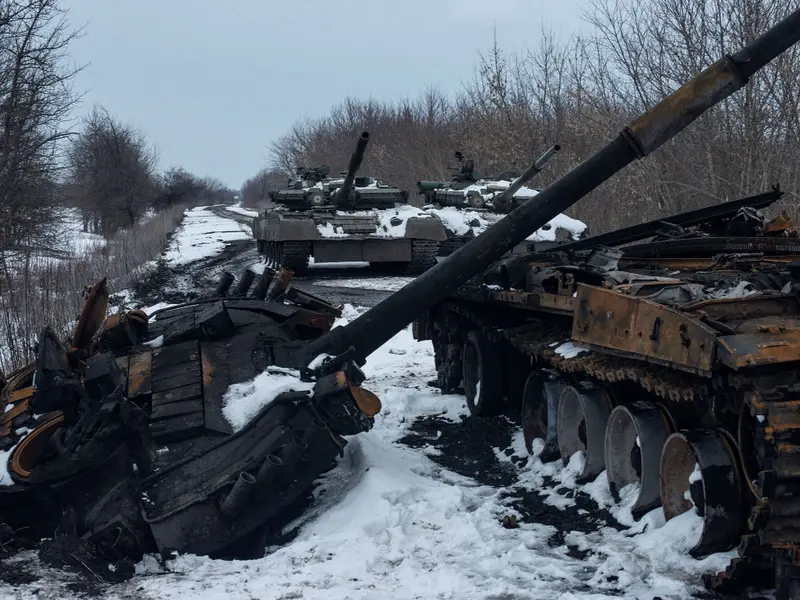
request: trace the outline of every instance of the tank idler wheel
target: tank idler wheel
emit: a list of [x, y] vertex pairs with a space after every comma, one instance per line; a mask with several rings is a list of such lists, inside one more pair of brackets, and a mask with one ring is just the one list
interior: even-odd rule
[[559, 458], [557, 435], [558, 408], [560, 396], [566, 386], [563, 380], [551, 371], [543, 369], [538, 369], [531, 372], [527, 377], [522, 394], [521, 411], [521, 417], [524, 440], [526, 448], [529, 454], [534, 454], [533, 443], [536, 438], [544, 440], [544, 445], [539, 456], [542, 461], [551, 461]]
[[565, 463], [577, 452], [584, 451], [585, 459], [583, 468], [577, 478], [579, 482], [591, 481], [605, 469], [604, 450], [604, 441], [606, 426], [612, 407], [611, 399], [607, 391], [602, 387], [567, 386], [562, 392], [559, 402], [557, 426], [557, 435], [560, 454]]
[[670, 520], [692, 510], [703, 519], [702, 531], [698, 542], [690, 551], [691, 556], [698, 558], [734, 547], [739, 542], [743, 511], [741, 488], [742, 482], [733, 441], [720, 431], [703, 429], [694, 429], [673, 433], [667, 439], [662, 450], [659, 472], [660, 476], [661, 498], [665, 519]]
[[463, 386], [470, 412], [474, 416], [485, 416], [496, 415], [502, 410], [503, 388], [503, 376], [497, 350], [484, 334], [477, 330], [472, 330], [467, 335], [463, 350]]
[[647, 402], [636, 402], [631, 404], [618, 406], [611, 411], [605, 433], [604, 454], [606, 470], [612, 495], [619, 502], [619, 491], [632, 484], [638, 484], [636, 500], [632, 508], [632, 514], [636, 520], [660, 504], [659, 468], [662, 448], [669, 435], [674, 431], [673, 423], [665, 409], [659, 405]]

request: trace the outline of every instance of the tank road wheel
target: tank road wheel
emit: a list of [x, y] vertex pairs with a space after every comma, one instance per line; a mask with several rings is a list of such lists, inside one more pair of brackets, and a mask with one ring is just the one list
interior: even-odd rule
[[669, 520], [690, 511], [694, 512], [703, 519], [702, 531], [698, 542], [690, 551], [691, 557], [700, 558], [712, 553], [729, 549], [739, 543], [743, 509], [741, 490], [742, 483], [733, 442], [723, 433], [715, 430], [696, 429], [674, 433], [667, 438], [662, 451], [660, 463], [661, 498], [665, 519]]
[[557, 421], [559, 398], [566, 385], [558, 375], [548, 370], [538, 368], [529, 374], [524, 385], [521, 402], [521, 416], [524, 441], [529, 454], [533, 454], [533, 441], [537, 438], [544, 439], [544, 446], [539, 456], [542, 461], [552, 461], [559, 457], [557, 437]]
[[297, 275], [303, 274], [307, 269], [311, 252], [311, 242], [295, 241], [293, 242], [283, 242], [278, 244], [277, 253], [280, 267], [284, 267], [291, 270]]
[[475, 416], [486, 416], [498, 414], [502, 410], [503, 384], [502, 370], [497, 350], [487, 338], [478, 330], [472, 330], [467, 335], [463, 351], [463, 386], [470, 412]]
[[567, 386], [560, 395], [557, 424], [557, 435], [560, 455], [566, 463], [576, 452], [582, 451], [585, 455], [585, 461], [582, 470], [576, 479], [580, 482], [589, 481], [601, 473], [605, 468], [604, 451], [605, 430], [612, 407], [611, 399], [606, 390], [600, 387]]
[[632, 484], [637, 486], [635, 503], [632, 508], [632, 514], [637, 520], [652, 509], [660, 505], [659, 468], [662, 448], [669, 435], [674, 429], [671, 419], [662, 407], [648, 402], [636, 402], [629, 405], [619, 405], [611, 411], [605, 433], [605, 464], [612, 496], [618, 501], [620, 497], [620, 490]]
[[434, 241], [426, 240], [412, 240], [412, 258], [405, 268], [406, 275], [419, 275], [435, 265], [437, 261], [438, 243]]

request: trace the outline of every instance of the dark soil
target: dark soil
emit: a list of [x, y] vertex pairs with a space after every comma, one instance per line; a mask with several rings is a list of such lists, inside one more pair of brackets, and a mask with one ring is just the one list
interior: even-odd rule
[[[468, 417], [457, 423], [437, 417], [422, 418], [413, 423], [408, 434], [398, 441], [412, 448], [430, 448], [436, 451], [430, 455], [431, 460], [452, 471], [472, 479], [481, 484], [499, 488], [504, 503], [519, 514], [521, 523], [536, 523], [553, 526], [557, 531], [549, 541], [553, 547], [564, 546], [564, 536], [571, 531], [592, 532], [602, 527], [613, 527], [619, 530], [624, 529], [606, 509], [598, 508], [595, 502], [586, 494], [578, 491], [574, 494], [575, 506], [560, 509], [545, 503], [545, 496], [519, 484], [518, 470], [527, 464], [528, 457], [516, 455], [511, 447], [512, 436], [517, 429], [516, 425], [506, 417]], [[582, 559], [590, 553], [569, 547], [568, 555]], [[511, 462], [499, 461], [494, 448], [504, 449], [504, 454], [509, 457]], [[546, 480], [547, 487], [552, 487], [552, 482]]]

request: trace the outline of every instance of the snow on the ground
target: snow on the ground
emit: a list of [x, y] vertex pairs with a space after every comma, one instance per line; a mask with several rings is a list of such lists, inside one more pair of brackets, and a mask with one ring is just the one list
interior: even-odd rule
[[60, 209], [61, 221], [61, 225], [60, 229], [63, 236], [62, 249], [70, 254], [77, 255], [103, 247], [106, 242], [102, 235], [83, 231], [83, 222], [80, 210], [75, 208], [64, 208]]
[[172, 264], [183, 264], [217, 254], [224, 248], [227, 242], [248, 239], [248, 234], [236, 221], [219, 216], [203, 207], [197, 207], [186, 211], [182, 223], [176, 231], [164, 255], [165, 259]]
[[[285, 546], [274, 548], [265, 558], [249, 561], [216, 561], [204, 557], [182, 556], [166, 562], [166, 573], [151, 556], [137, 566], [140, 575], [117, 591], [123, 595], [132, 588], [145, 597], [171, 599], [233, 600], [254, 598], [351, 599], [457, 598], [461, 600], [495, 598], [578, 599], [644, 598], [683, 599], [699, 589], [700, 573], [724, 568], [733, 553], [717, 554], [698, 562], [686, 554], [697, 538], [699, 518], [690, 513], [665, 524], [658, 508], [636, 523], [628, 516], [636, 494], [623, 494], [623, 503], [614, 506], [605, 473], [582, 489], [602, 506], [609, 507], [629, 529], [620, 532], [608, 527], [592, 533], [567, 532], [565, 543], [592, 552], [585, 560], [570, 557], [566, 546], [552, 547], [549, 541], [556, 529], [541, 524], [521, 522], [519, 529], [504, 529], [499, 521], [509, 511], [498, 491], [440, 468], [422, 453], [397, 443], [415, 418], [432, 413], [456, 421], [467, 412], [463, 396], [442, 396], [424, 383], [435, 376], [431, 343], [415, 342], [408, 327], [370, 356], [364, 368], [368, 388], [378, 394], [384, 406], [371, 432], [352, 437], [338, 466], [322, 479], [314, 506], [294, 524], [300, 527], [297, 537]], [[534, 458], [519, 473], [521, 484], [537, 489], [545, 476], [558, 480], [562, 506], [570, 504], [567, 490], [576, 490], [575, 478], [582, 468], [582, 456], [578, 453], [566, 468]], [[362, 312], [347, 305], [338, 326]], [[518, 451], [524, 444], [520, 431], [513, 441]], [[553, 506], [560, 505], [552, 490]]]
[[345, 279], [332, 279], [315, 281], [314, 286], [346, 288], [356, 288], [385, 291], [397, 291], [413, 280], [413, 277], [379, 277], [377, 278]]
[[225, 207], [228, 211], [246, 216], [253, 217], [259, 216], [259, 212], [257, 210], [249, 209], [242, 207], [240, 203], [233, 205], [227, 206]]
[[291, 391], [311, 391], [314, 387], [313, 383], [303, 382], [299, 379], [299, 371], [278, 367], [270, 367], [251, 381], [231, 385], [223, 398], [223, 415], [231, 425], [234, 431], [238, 431], [248, 423], [261, 409], [269, 404], [280, 394]]
[[[507, 215], [466, 209], [460, 209], [453, 206], [447, 206], [440, 208], [426, 207], [424, 211], [441, 219], [446, 229], [459, 237], [466, 234], [471, 230], [475, 237]], [[586, 224], [581, 221], [572, 218], [564, 214], [559, 214], [540, 229], [527, 237], [527, 241], [555, 241], [559, 229], [566, 231], [572, 239], [577, 239], [586, 229]]]

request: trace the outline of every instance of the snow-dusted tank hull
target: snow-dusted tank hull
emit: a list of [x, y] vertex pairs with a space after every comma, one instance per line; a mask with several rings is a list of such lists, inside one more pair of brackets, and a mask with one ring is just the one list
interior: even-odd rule
[[401, 204], [394, 208], [355, 211], [323, 210], [304, 211], [271, 210], [254, 219], [253, 231], [258, 243], [258, 251], [271, 266], [281, 265], [301, 274], [312, 258], [315, 264], [358, 261], [388, 267], [410, 274], [419, 274], [435, 264], [439, 243], [447, 239], [443, 224], [440, 220], [413, 207]]
[[312, 259], [316, 263], [366, 262], [409, 274], [420, 274], [435, 264], [439, 243], [447, 238], [442, 222], [407, 204], [408, 193], [383, 183], [371, 177], [356, 177], [370, 134], [362, 132], [343, 179], [327, 179], [328, 167], [310, 169], [298, 168], [298, 177], [289, 181], [288, 188], [272, 192], [271, 197], [276, 207], [255, 218], [251, 227], [260, 253], [269, 265], [286, 267], [299, 274], [305, 270]]

